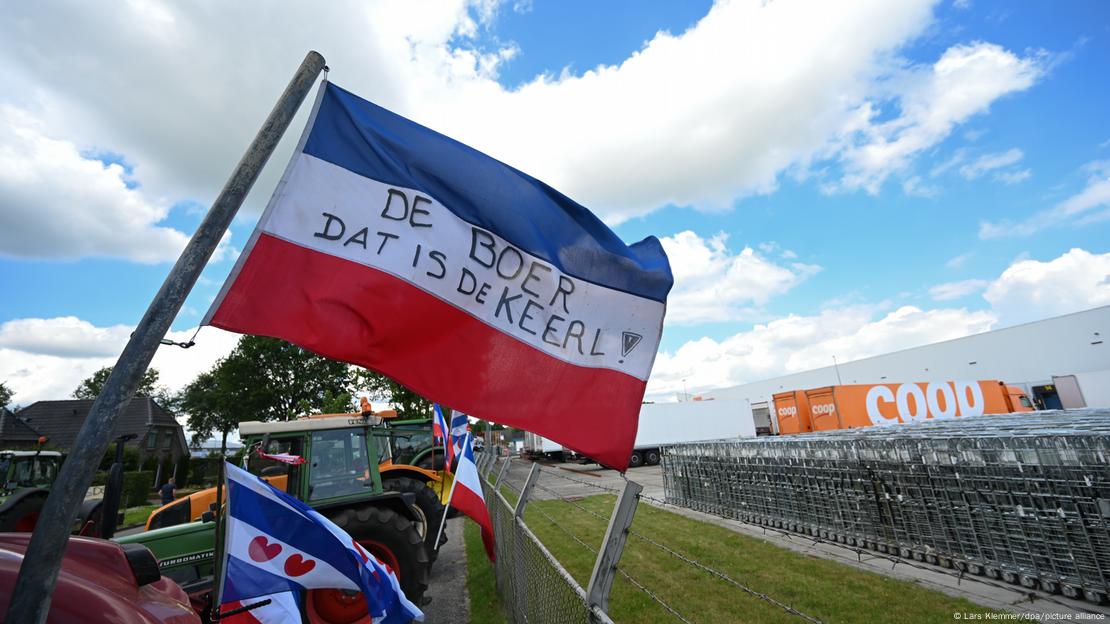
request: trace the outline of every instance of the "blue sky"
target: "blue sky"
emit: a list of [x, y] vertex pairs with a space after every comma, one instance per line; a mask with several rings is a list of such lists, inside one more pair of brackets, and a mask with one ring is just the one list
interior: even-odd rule
[[[64, 3], [26, 6], [0, 30], [0, 83], [0, 132], [0, 376], [23, 402], [67, 394], [80, 378], [114, 357], [304, 49], [321, 48], [337, 83], [551, 182], [601, 215], [629, 243], [651, 234], [663, 239], [678, 277], [650, 392], [666, 398], [686, 383], [695, 391], [857, 358], [1110, 303], [1110, 26], [1110, 6], [1105, 3], [913, 2], [831, 7], [827, 3], [495, 1], [459, 2], [335, 4], [323, 12], [301, 4], [261, 19], [250, 4], [201, 10], [154, 2], [118, 8], [115, 16]], [[178, 338], [190, 335], [235, 260], [303, 124], [301, 115], [172, 328]], [[196, 354], [160, 353], [156, 364], [177, 387], [225, 352], [235, 339], [206, 329]]]

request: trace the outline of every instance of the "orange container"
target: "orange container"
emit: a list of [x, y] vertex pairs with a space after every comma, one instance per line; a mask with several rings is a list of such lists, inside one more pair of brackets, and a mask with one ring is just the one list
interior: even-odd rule
[[966, 382], [911, 382], [899, 384], [845, 385], [813, 389], [806, 392], [810, 406], [813, 431], [821, 430], [902, 424], [927, 420], [986, 414], [998, 414], [1030, 410], [1021, 404], [1020, 397], [1025, 395], [1019, 389], [1008, 386], [997, 380]]
[[805, 391], [792, 391], [774, 394], [772, 399], [778, 424], [779, 434], [792, 434], [812, 431], [810, 419], [810, 406]]

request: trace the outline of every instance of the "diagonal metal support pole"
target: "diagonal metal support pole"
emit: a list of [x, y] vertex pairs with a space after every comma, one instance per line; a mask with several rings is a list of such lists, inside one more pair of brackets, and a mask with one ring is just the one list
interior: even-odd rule
[[628, 530], [633, 520], [642, 486], [635, 482], [626, 480], [615, 506], [587, 589], [587, 599], [592, 611], [599, 609], [604, 613], [608, 613], [610, 592], [622, 552], [627, 539]]
[[529, 499], [532, 491], [539, 476], [540, 468], [538, 464], [533, 463], [525, 483], [522, 487], [514, 512], [514, 518], [522, 518], [525, 506]]
[[506, 458], [503, 462], [499, 471], [495, 479], [493, 484], [496, 489], [499, 486], [507, 471], [511, 463], [511, 459]]
[[210, 257], [325, 64], [324, 57], [312, 50], [305, 58], [164, 282], [137, 326], [85, 420], [69, 455], [52, 488], [24, 556], [5, 621], [23, 624], [42, 624], [46, 620], [72, 523], [106, 449], [120, 413], [130, 401], [155, 352]]

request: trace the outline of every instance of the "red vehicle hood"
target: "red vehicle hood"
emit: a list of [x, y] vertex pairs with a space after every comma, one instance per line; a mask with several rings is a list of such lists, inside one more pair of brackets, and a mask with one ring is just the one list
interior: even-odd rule
[[[121, 546], [114, 542], [92, 538], [70, 537], [52, 599], [47, 622], [53, 624], [76, 622], [101, 622], [113, 624], [199, 624], [200, 619], [190, 606], [188, 596], [174, 581], [164, 578], [139, 587]], [[0, 533], [0, 615], [6, 613], [19, 569], [31, 534], [25, 533]]]

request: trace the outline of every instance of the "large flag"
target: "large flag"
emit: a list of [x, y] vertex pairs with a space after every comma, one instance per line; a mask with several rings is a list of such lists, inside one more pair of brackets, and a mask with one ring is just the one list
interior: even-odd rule
[[468, 432], [463, 441], [462, 448], [448, 504], [475, 521], [480, 527], [484, 546], [490, 561], [496, 560], [494, 535], [488, 509], [485, 502], [479, 474], [474, 460], [472, 438]]
[[423, 613], [406, 598], [395, 575], [336, 525], [300, 501], [230, 463], [225, 463], [227, 479], [227, 504], [224, 577], [220, 597], [221, 604], [249, 604], [260, 598], [291, 592], [298, 594], [309, 589], [336, 589], [360, 591], [365, 596], [369, 616], [377, 623], [400, 623], [423, 619]]
[[323, 84], [305, 133], [252, 236], [203, 323], [234, 331], [282, 338], [317, 353], [379, 371], [424, 396], [480, 418], [532, 431], [612, 467], [624, 470], [631, 456], [644, 389], [657, 351], [672, 274], [665, 253], [654, 236], [628, 246], [588, 210], [542, 182], [469, 147], [364, 100], [330, 83]]

